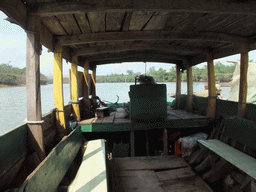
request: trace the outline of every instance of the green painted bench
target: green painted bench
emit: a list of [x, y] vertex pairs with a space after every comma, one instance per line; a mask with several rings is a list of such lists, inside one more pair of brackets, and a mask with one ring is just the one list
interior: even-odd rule
[[256, 159], [250, 155], [254, 155], [252, 152], [249, 156], [246, 152], [248, 148], [252, 149], [256, 149], [256, 126], [254, 121], [252, 121], [236, 117], [233, 117], [226, 120], [224, 128], [221, 135], [220, 140], [213, 139], [205, 140], [198, 140], [198, 143], [223, 159], [247, 174], [250, 179], [256, 179]]
[[68, 189], [69, 192], [82, 191], [87, 191], [104, 192], [108, 191], [107, 170], [106, 161], [106, 157], [105, 140], [103, 139], [99, 139], [97, 140], [93, 140], [86, 143], [86, 150], [83, 156], [83, 159], [75, 178], [71, 184], [70, 185]]

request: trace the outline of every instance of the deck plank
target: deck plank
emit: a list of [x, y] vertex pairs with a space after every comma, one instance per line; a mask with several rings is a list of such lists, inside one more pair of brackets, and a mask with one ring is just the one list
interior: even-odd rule
[[[142, 192], [147, 191], [151, 191], [164, 192], [163, 188], [161, 188], [161, 184], [158, 179], [155, 172], [154, 171], [150, 171], [144, 170], [146, 171], [123, 171], [115, 173], [115, 177], [114, 181], [115, 181], [114, 187], [114, 191], [140, 191]], [[122, 174], [117, 174], [120, 173]]]
[[132, 158], [132, 157], [119, 158], [115, 158], [114, 161], [115, 165], [116, 165], [115, 169], [120, 170], [146, 170], [165, 169], [169, 169], [181, 167], [186, 167], [187, 165], [187, 163], [181, 157], [173, 156], [155, 156], [151, 157], [136, 157]]
[[157, 176], [160, 181], [164, 181], [168, 180], [181, 178], [195, 176], [195, 173], [188, 167], [184, 168], [182, 168], [171, 170], [165, 171], [161, 171], [156, 173]]
[[114, 123], [115, 116], [115, 112], [111, 112], [113, 113], [110, 113], [110, 115], [103, 118], [102, 124], [105, 124], [110, 123], [110, 124]]
[[165, 191], [166, 192], [186, 192], [190, 191], [203, 192], [213, 192], [202, 179], [198, 176], [191, 176], [193, 177], [188, 177], [177, 179], [169, 180], [168, 182], [164, 182], [161, 186]]

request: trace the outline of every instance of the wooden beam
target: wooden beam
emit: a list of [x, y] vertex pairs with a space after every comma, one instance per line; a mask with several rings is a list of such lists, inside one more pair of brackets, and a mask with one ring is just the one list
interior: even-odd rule
[[57, 2], [41, 3], [33, 6], [33, 9], [31, 8], [30, 14], [35, 14], [45, 16], [50, 16], [66, 14], [73, 14], [91, 12], [102, 12], [100, 11], [111, 12], [121, 11], [125, 12], [145, 10], [150, 11], [167, 11], [174, 12], [203, 13], [228, 14], [255, 15], [256, 4], [250, 1], [232, 1], [234, 2], [226, 1], [213, 1], [203, 0], [199, 1], [189, 0], [171, 0], [173, 1], [164, 0], [152, 1], [147, 2], [146, 4], [144, 0], [128, 1], [113, 1], [109, 2], [105, 0], [106, 1], [94, 2], [96, 1], [82, 3], [82, 2], [73, 3], [61, 2]]
[[131, 57], [130, 55], [128, 56], [121, 57], [117, 58], [112, 58], [101, 60], [90, 61], [90, 63], [95, 64], [93, 65], [108, 64], [114, 63], [131, 62], [157, 62], [170, 63], [175, 64], [179, 62], [179, 60], [172, 59], [170, 58], [154, 57], [147, 55], [141, 54], [139, 55], [135, 55]]
[[0, 5], [0, 10], [4, 12], [11, 20], [13, 22], [14, 22], [20, 26], [24, 29], [26, 29], [27, 25], [27, 9], [23, 3], [19, 0], [11, 0], [13, 1], [5, 0], [1, 0]]
[[193, 111], [193, 80], [192, 71], [192, 67], [188, 67], [190, 68], [187, 68], [187, 100], [188, 104], [187, 109], [190, 113], [191, 112]]
[[238, 110], [238, 117], [244, 118], [243, 117], [245, 116], [246, 107], [247, 89], [247, 81], [248, 63], [248, 54], [249, 46], [247, 45], [242, 45], [241, 59], [240, 62], [240, 80], [239, 93]]
[[84, 96], [84, 101], [87, 108], [90, 109], [90, 105], [89, 94], [89, 72], [88, 74], [89, 66], [89, 62], [87, 61], [88, 62], [84, 62], [84, 69], [83, 76], [84, 74], [85, 84], [84, 94], [83, 98]]
[[39, 17], [30, 17], [27, 24], [29, 31], [27, 31], [27, 44], [26, 67], [26, 76], [27, 98], [27, 119], [29, 130], [29, 137], [28, 139], [30, 147], [37, 152], [39, 157], [41, 161], [45, 158], [45, 151], [43, 139], [42, 120], [41, 98], [40, 83], [40, 57], [42, 48], [40, 42], [39, 27], [37, 24], [40, 22]]
[[54, 99], [55, 107], [57, 110], [57, 127], [59, 135], [60, 139], [61, 138], [67, 133], [66, 130], [66, 126], [64, 108], [63, 88], [63, 80], [62, 61], [62, 48], [60, 45], [56, 45], [55, 47], [54, 54], [54, 58], [53, 75], [53, 79], [54, 95]]
[[170, 52], [175, 51], [175, 52], [180, 51], [184, 53], [184, 52], [199, 53], [206, 53], [207, 49], [206, 47], [202, 47], [190, 46], [192, 47], [186, 46], [175, 46], [167, 44], [159, 43], [160, 44], [140, 43], [127, 45], [122, 44], [118, 44], [114, 46], [107, 46], [101, 47], [95, 46], [97, 47], [91, 47], [80, 49], [78, 49], [74, 50], [73, 55], [76, 56], [84, 56], [112, 52], [135, 51], [134, 50], [142, 51], [140, 50], [162, 50], [166, 52]]
[[89, 33], [76, 35], [66, 36], [59, 36], [57, 37], [59, 44], [63, 46], [72, 45], [76, 45], [88, 43], [107, 42], [125, 41], [146, 40], [164, 40], [162, 41], [171, 40], [204, 40], [218, 42], [244, 43], [249, 42], [255, 42], [255, 39], [252, 39], [241, 36], [228, 34], [224, 33], [208, 32], [182, 31], [184, 32], [170, 31], [128, 31], [124, 32], [109, 32]]
[[213, 118], [215, 117], [216, 105], [216, 94], [215, 79], [214, 66], [213, 59], [213, 55], [210, 51], [207, 56], [207, 60], [208, 80], [208, 102], [207, 113], [207, 117], [211, 117]]
[[78, 60], [77, 56], [76, 56], [72, 58], [71, 69], [71, 83], [72, 91], [71, 89], [72, 95], [71, 93], [72, 97], [72, 99], [71, 97], [73, 104], [72, 102], [72, 107], [75, 115], [75, 119], [76, 117], [77, 121], [80, 121], [81, 117], [80, 119], [80, 113], [78, 101], [78, 90], [77, 73], [77, 64]]
[[[144, 51], [125, 51], [114, 53], [94, 54], [96, 55], [87, 56], [83, 57], [83, 59], [91, 62], [91, 61], [108, 60], [112, 60], [110, 59], [116, 60], [121, 58], [122, 59], [126, 58], [131, 60], [131, 57], [136, 58], [140, 57], [142, 58], [146, 58], [142, 61], [147, 61], [147, 59], [153, 58], [157, 58], [161, 60], [183, 60], [187, 60], [187, 57], [181, 55], [166, 53], [164, 53], [160, 51], [146, 50], [142, 50]], [[186, 64], [185, 62], [184, 64]]]

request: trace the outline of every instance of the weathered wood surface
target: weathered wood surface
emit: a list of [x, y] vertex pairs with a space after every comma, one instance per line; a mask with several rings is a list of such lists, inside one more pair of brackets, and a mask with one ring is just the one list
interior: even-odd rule
[[0, 186], [0, 190], [1, 190], [8, 184], [9, 184], [16, 175], [25, 159], [27, 152], [27, 138], [28, 128], [26, 124], [24, 124], [17, 128], [10, 131], [10, 132], [6, 133], [0, 137], [1, 152], [0, 153], [0, 181], [1, 179]]
[[206, 141], [201, 140], [199, 141], [200, 143], [201, 144], [220, 156], [221, 157], [232, 164], [237, 167], [244, 172], [254, 178], [256, 178], [256, 169], [255, 165], [256, 163], [256, 159], [228, 145], [218, 140], [213, 140], [215, 139], [211, 140], [204, 140]]
[[151, 157], [137, 157], [129, 158], [131, 157], [123, 158], [116, 158], [114, 159], [114, 163], [116, 163], [116, 165], [115, 169], [120, 170], [145, 170], [164, 169], [173, 168], [186, 167], [187, 165], [185, 161], [180, 157], [174, 156], [155, 156]]
[[80, 191], [103, 192], [107, 192], [108, 190], [108, 185], [107, 170], [106, 163], [107, 159], [106, 158], [105, 140], [101, 139], [97, 140], [95, 140], [85, 143], [86, 149], [84, 154], [82, 163], [80, 166], [75, 178], [71, 184], [70, 185], [68, 191], [71, 192]]
[[28, 176], [26, 180], [19, 189], [19, 191], [38, 191], [38, 192], [42, 191], [54, 192], [57, 188], [62, 179], [69, 168], [71, 164], [82, 144], [83, 140], [81, 130], [77, 127], [72, 133], [67, 136], [56, 146], [39, 166]]
[[29, 135], [28, 142], [31, 148], [37, 152], [42, 161], [45, 157], [45, 149], [43, 137], [42, 122], [42, 117], [41, 100], [40, 77], [40, 56], [42, 48], [40, 41], [40, 34], [39, 36], [40, 30], [39, 21], [40, 21], [38, 17], [31, 17], [27, 22], [27, 26], [28, 30], [27, 35], [26, 66], [26, 70], [27, 104], [27, 118], [29, 130]]
[[156, 156], [154, 157], [140, 157], [118, 158], [113, 158], [113, 171], [112, 175], [114, 179], [112, 185], [113, 191], [157, 191], [161, 192], [168, 191], [197, 191], [212, 192], [212, 191], [203, 180], [194, 173], [183, 159], [179, 157], [175, 156], [170, 156], [166, 157], [160, 156]]

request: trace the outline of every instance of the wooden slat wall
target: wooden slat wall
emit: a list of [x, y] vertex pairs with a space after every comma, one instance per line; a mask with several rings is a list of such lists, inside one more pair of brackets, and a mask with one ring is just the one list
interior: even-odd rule
[[1, 147], [0, 154], [0, 191], [15, 177], [17, 172], [19, 171], [20, 167], [24, 161], [27, 153], [27, 139], [28, 129], [27, 124], [24, 124], [17, 128], [16, 128], [0, 137], [0, 143]]

